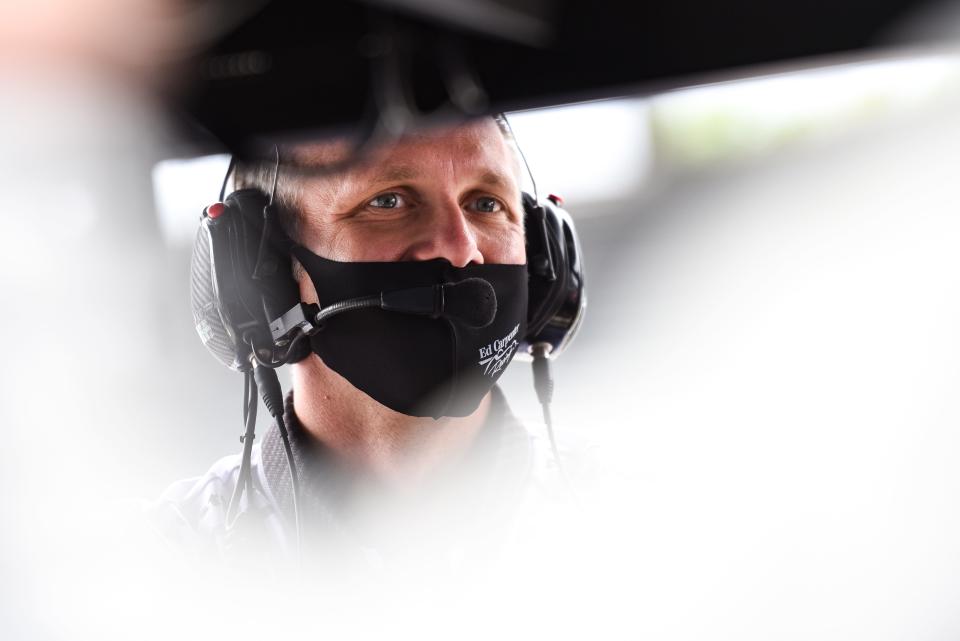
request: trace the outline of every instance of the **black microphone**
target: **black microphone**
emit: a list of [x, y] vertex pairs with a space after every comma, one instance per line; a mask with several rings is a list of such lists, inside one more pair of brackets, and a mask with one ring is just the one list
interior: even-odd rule
[[434, 318], [448, 318], [473, 329], [479, 329], [492, 324], [497, 312], [497, 300], [494, 288], [488, 281], [477, 277], [471, 277], [458, 282], [383, 292], [377, 295], [350, 299], [330, 304], [317, 311], [317, 306], [300, 303], [269, 324], [276, 344], [284, 344], [295, 331], [311, 334], [321, 329], [323, 321], [337, 314], [359, 309], [378, 308], [399, 313], [430, 316]]
[[494, 288], [488, 281], [474, 276], [455, 283], [407, 289], [381, 293], [379, 306], [383, 309], [402, 313], [443, 317], [458, 321], [468, 327], [478, 329], [490, 325], [496, 316], [497, 308], [497, 300]]
[[441, 315], [458, 320], [468, 327], [477, 329], [489, 326], [494, 320], [497, 314], [498, 306], [495, 290], [488, 280], [476, 277], [472, 277], [456, 283], [445, 284], [443, 287], [445, 302]]

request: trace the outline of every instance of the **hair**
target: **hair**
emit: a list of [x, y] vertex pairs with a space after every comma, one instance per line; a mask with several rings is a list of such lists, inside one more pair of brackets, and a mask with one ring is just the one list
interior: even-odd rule
[[[276, 190], [274, 194], [274, 204], [282, 230], [292, 239], [297, 242], [301, 239], [302, 221], [298, 214], [301, 200], [301, 183], [289, 172], [279, 171], [284, 164], [284, 158], [288, 159], [293, 156], [292, 148], [285, 146], [278, 146], [276, 159], [236, 157], [233, 173], [234, 189], [258, 189], [269, 195], [273, 191], [276, 178]], [[520, 154], [511, 128], [504, 113], [499, 113], [491, 116], [504, 138], [520, 161]]]
[[274, 206], [281, 228], [291, 239], [298, 241], [300, 237], [300, 218], [296, 214], [299, 208], [300, 184], [283, 172], [279, 171], [289, 151], [282, 147], [277, 147], [277, 159], [271, 160], [260, 158], [252, 159], [236, 157], [233, 175], [234, 189], [257, 189], [267, 194], [271, 194], [276, 178], [276, 189], [274, 195]]

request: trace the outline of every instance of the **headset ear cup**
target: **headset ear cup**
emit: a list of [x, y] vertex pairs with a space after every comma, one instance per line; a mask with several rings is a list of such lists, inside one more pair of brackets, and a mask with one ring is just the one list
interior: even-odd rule
[[245, 371], [250, 368], [247, 356], [249, 352], [231, 318], [232, 306], [224, 305], [223, 298], [229, 300], [233, 295], [225, 291], [234, 286], [233, 280], [225, 274], [230, 268], [230, 254], [223, 246], [225, 234], [206, 221], [206, 215], [197, 232], [191, 260], [191, 303], [193, 320], [200, 339], [217, 360], [229, 368], [239, 371]]
[[[241, 371], [249, 369], [250, 343], [272, 352], [274, 347], [269, 322], [299, 303], [299, 290], [290, 270], [289, 241], [278, 226], [267, 220], [267, 237], [263, 235], [265, 211], [269, 201], [267, 196], [258, 190], [240, 190], [225, 198], [223, 212], [214, 218], [205, 214], [198, 234], [191, 266], [193, 316], [200, 338], [216, 358], [230, 368]], [[298, 350], [298, 361], [306, 355], [302, 348]]]
[[529, 350], [532, 345], [545, 342], [550, 345], [551, 358], [560, 354], [579, 329], [586, 303], [583, 269], [579, 241], [573, 220], [567, 212], [552, 203], [539, 204], [528, 194], [524, 194], [525, 224], [527, 240], [528, 274], [529, 278], [528, 331], [522, 350]]
[[546, 210], [533, 202], [531, 197], [526, 204], [526, 232], [529, 290], [528, 311], [528, 335], [535, 336], [541, 331], [552, 315], [556, 304], [550, 304], [555, 300], [559, 285], [558, 280], [562, 280], [562, 270], [558, 270], [562, 263], [561, 249], [555, 241], [555, 230], [551, 230]]
[[[247, 235], [248, 242], [244, 248], [250, 271], [244, 274], [249, 280], [250, 285], [262, 299], [262, 314], [268, 325], [267, 317], [276, 318], [300, 302], [299, 288], [293, 277], [291, 251], [293, 242], [284, 232], [277, 218], [277, 212], [270, 212], [270, 220], [264, 220], [269, 201], [268, 195], [257, 189], [244, 189], [232, 193], [226, 200], [227, 205], [236, 208], [242, 216], [249, 231]], [[266, 242], [261, 242], [263, 238], [262, 232], [264, 224], [268, 224]]]

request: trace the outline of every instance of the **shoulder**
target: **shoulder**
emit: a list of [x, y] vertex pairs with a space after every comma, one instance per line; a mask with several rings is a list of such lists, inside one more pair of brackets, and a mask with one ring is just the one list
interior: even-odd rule
[[240, 455], [221, 457], [204, 475], [183, 479], [172, 483], [159, 498], [147, 507], [147, 518], [156, 533], [167, 543], [181, 549], [193, 549], [199, 552], [205, 542], [215, 542], [221, 530], [225, 529], [227, 505], [239, 472]]
[[[227, 511], [240, 472], [241, 456], [237, 454], [224, 457], [215, 462], [204, 475], [180, 480], [171, 484], [146, 510], [146, 516], [152, 529], [166, 544], [186, 553], [204, 556], [217, 555], [230, 546], [234, 528], [227, 521]], [[245, 493], [237, 508], [245, 525], [255, 522], [259, 530], [269, 536], [273, 529], [276, 536], [283, 535], [278, 512], [263, 478], [259, 443], [252, 452], [253, 492]]]

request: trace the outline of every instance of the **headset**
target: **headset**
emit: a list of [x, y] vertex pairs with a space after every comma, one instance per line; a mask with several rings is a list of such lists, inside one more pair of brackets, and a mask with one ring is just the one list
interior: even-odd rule
[[[291, 477], [293, 511], [298, 552], [302, 538], [299, 502], [299, 481], [283, 413], [283, 395], [274, 369], [301, 360], [311, 354], [305, 326], [305, 308], [293, 275], [291, 251], [294, 244], [281, 227], [275, 202], [276, 174], [271, 195], [257, 189], [239, 189], [224, 198], [229, 169], [218, 202], [203, 209], [191, 260], [191, 302], [194, 324], [203, 343], [222, 364], [245, 375], [243, 452], [238, 478], [227, 511], [227, 528], [232, 528], [243, 491], [252, 492], [251, 458], [259, 388], [266, 408], [277, 422]], [[534, 388], [541, 403], [551, 446], [563, 480], [569, 486], [555, 442], [549, 407], [554, 387], [548, 364], [562, 353], [578, 331], [586, 308], [585, 282], [579, 238], [571, 216], [562, 207], [562, 199], [552, 195], [544, 202], [523, 192], [528, 284], [527, 331], [518, 343], [517, 358], [533, 359]]]
[[[191, 267], [191, 301], [195, 326], [202, 341], [219, 361], [235, 371], [248, 372], [256, 361], [271, 368], [303, 359], [310, 351], [304, 341], [292, 349], [287, 339], [275, 336], [280, 318], [300, 304], [299, 290], [293, 276], [289, 250], [293, 243], [278, 224], [276, 209], [269, 195], [258, 189], [241, 189], [204, 209], [194, 246]], [[538, 203], [529, 193], [522, 194], [524, 211], [529, 297], [526, 335], [521, 339], [517, 356], [533, 356], [539, 351], [552, 360], [561, 354], [579, 329], [587, 305], [580, 245], [571, 215], [561, 207], [561, 199], [551, 195], [545, 203]]]

